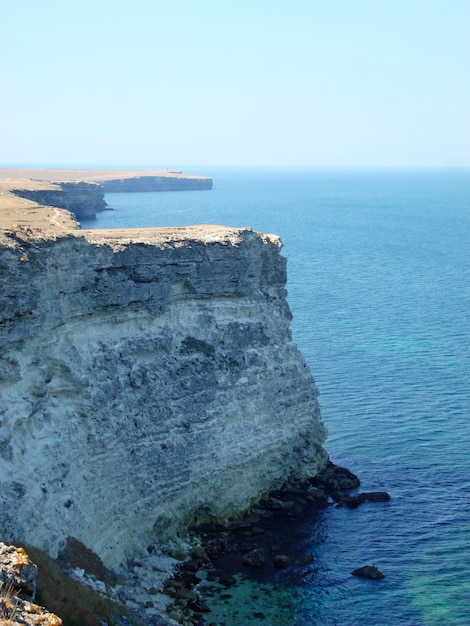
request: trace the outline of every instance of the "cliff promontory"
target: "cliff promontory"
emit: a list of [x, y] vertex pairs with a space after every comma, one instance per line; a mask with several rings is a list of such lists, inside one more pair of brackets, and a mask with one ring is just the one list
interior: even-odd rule
[[119, 192], [148, 192], [210, 190], [213, 185], [212, 179], [205, 176], [189, 175], [179, 171], [169, 170], [92, 170], [70, 169], [28, 169], [0, 168], [0, 202], [5, 210], [8, 194], [32, 201], [36, 205], [65, 209], [73, 214], [79, 221], [96, 218], [96, 213], [107, 208], [104, 198], [104, 193]]
[[0, 536], [6, 541], [25, 541], [55, 556], [71, 537], [83, 543], [112, 567], [141, 552], [149, 543], [171, 537], [197, 521], [229, 518], [248, 508], [253, 501], [290, 478], [314, 476], [326, 463], [325, 430], [320, 417], [315, 383], [291, 337], [289, 308], [286, 299], [286, 264], [278, 237], [220, 226], [114, 231], [80, 231], [72, 221], [52, 222], [50, 207], [41, 207], [31, 229], [21, 225], [5, 227], [0, 236]]

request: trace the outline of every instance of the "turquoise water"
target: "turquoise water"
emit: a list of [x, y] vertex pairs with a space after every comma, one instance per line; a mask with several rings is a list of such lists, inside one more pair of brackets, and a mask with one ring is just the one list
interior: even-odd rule
[[[94, 223], [82, 223], [84, 228], [180, 225], [206, 223], [244, 226], [281, 235], [288, 264], [288, 285], [294, 336], [320, 387], [323, 418], [329, 430], [327, 448], [333, 461], [359, 474], [364, 490], [387, 490], [393, 499], [387, 504], [364, 504], [356, 510], [329, 507], [315, 523], [304, 522], [292, 530], [292, 553], [299, 556], [294, 566], [261, 583], [244, 579], [221, 600], [212, 602], [212, 619], [234, 626], [247, 624], [373, 626], [378, 624], [419, 626], [470, 625], [470, 322], [470, 170], [386, 171], [326, 171], [214, 170], [206, 173], [214, 177], [213, 191], [145, 194], [108, 194], [107, 201], [115, 210], [101, 213]], [[353, 568], [375, 563], [386, 576], [381, 582], [366, 581], [350, 576]], [[315, 557], [312, 564], [300, 565], [300, 557], [307, 552]]]

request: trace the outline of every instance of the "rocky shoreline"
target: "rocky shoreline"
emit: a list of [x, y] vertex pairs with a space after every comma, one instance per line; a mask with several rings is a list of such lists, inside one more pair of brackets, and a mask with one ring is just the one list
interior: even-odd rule
[[[250, 579], [256, 584], [272, 580], [280, 570], [305, 568], [315, 560], [310, 552], [292, 554], [292, 537], [306, 520], [311, 525], [318, 521], [323, 510], [330, 506], [344, 506], [355, 508], [365, 502], [387, 502], [391, 497], [385, 492], [359, 493], [349, 494], [360, 487], [360, 479], [347, 469], [336, 465], [329, 461], [324, 470], [310, 480], [288, 482], [253, 505], [249, 511], [226, 524], [206, 523], [190, 529], [185, 539], [162, 546], [151, 544], [147, 549], [147, 555], [133, 561], [117, 571], [108, 570], [97, 556], [77, 541], [71, 540], [55, 562], [54, 567], [60, 566], [62, 574], [73, 582], [70, 593], [77, 597], [77, 585], [84, 587], [110, 604], [99, 615], [89, 611], [87, 617], [81, 616], [83, 626], [111, 623], [103, 615], [112, 615], [111, 622], [123, 626], [135, 625], [160, 626], [180, 624], [184, 626], [224, 626], [212, 617], [210, 604], [231, 597], [241, 578]], [[30, 599], [34, 598], [36, 569], [22, 548], [4, 547], [5, 558], [0, 560], [0, 580], [7, 580], [11, 557], [19, 553], [26, 566], [25, 573], [34, 589], [29, 592]], [[353, 571], [352, 575], [379, 580], [384, 576], [373, 566], [365, 566]], [[15, 618], [23, 618], [24, 600], [17, 599], [12, 602], [16, 608]], [[46, 605], [48, 599], [39, 576], [37, 585], [40, 598]], [[66, 619], [74, 619], [74, 611], [79, 611], [71, 601], [69, 615], [60, 615]], [[38, 615], [50, 615], [44, 610], [35, 609]], [[62, 623], [54, 614], [50, 623]], [[49, 609], [59, 613], [53, 600]], [[43, 573], [43, 581], [51, 575], [48, 571]], [[16, 621], [12, 623], [37, 623]]]
[[[388, 502], [391, 496], [385, 492], [348, 493], [361, 487], [359, 478], [347, 469], [336, 465], [329, 461], [324, 470], [316, 476], [306, 481], [289, 482], [259, 501], [247, 514], [226, 525], [216, 524], [205, 524], [191, 530], [200, 544], [194, 548], [189, 559], [179, 566], [177, 574], [166, 582], [164, 592], [172, 600], [165, 613], [175, 622], [186, 626], [195, 625], [222, 626], [211, 619], [208, 597], [230, 597], [230, 589], [236, 585], [240, 575], [261, 582], [271, 579], [279, 569], [302, 567], [314, 561], [313, 554], [291, 554], [292, 530], [306, 520], [315, 523], [319, 518], [323, 509], [330, 506], [344, 506], [355, 508], [365, 502]], [[376, 575], [376, 568], [365, 566], [365, 577], [380, 579], [383, 575]]]

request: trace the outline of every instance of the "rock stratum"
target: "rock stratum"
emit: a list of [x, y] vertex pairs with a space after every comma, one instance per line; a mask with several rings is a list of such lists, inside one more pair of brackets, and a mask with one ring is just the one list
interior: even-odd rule
[[[19, 206], [6, 194], [0, 238], [0, 537], [7, 542], [28, 542], [55, 557], [70, 538], [83, 543], [112, 568], [143, 552], [147, 544], [182, 534], [191, 523], [231, 519], [287, 480], [312, 477], [325, 467], [328, 457], [322, 446], [327, 435], [320, 416], [315, 383], [291, 336], [289, 307], [286, 298], [286, 264], [278, 237], [241, 229], [205, 225], [189, 228], [92, 231], [80, 230], [70, 213], [14, 195]], [[24, 224], [28, 213], [35, 218]]]

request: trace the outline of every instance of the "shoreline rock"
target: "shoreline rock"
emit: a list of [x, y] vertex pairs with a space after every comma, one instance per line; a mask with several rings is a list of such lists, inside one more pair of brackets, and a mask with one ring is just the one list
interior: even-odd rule
[[[167, 626], [172, 623], [195, 625], [211, 624], [210, 608], [205, 595], [210, 588], [211, 594], [222, 595], [237, 583], [238, 574], [258, 581], [260, 576], [274, 576], [280, 569], [305, 567], [314, 562], [314, 554], [290, 554], [288, 546], [292, 531], [308, 520], [310, 524], [315, 523], [325, 508], [335, 504], [331, 496], [336, 494], [332, 490], [340, 483], [345, 489], [341, 497], [347, 498], [346, 484], [355, 489], [360, 480], [347, 469], [336, 466], [329, 461], [324, 471], [315, 477], [303, 482], [291, 481], [263, 497], [246, 512], [224, 525], [214, 522], [204, 524], [189, 530], [188, 542], [166, 546], [148, 545], [147, 556], [130, 562], [119, 570], [111, 571], [104, 567], [100, 559], [84, 546], [72, 540], [58, 559], [65, 571], [83, 585], [113, 602], [122, 602], [129, 616], [114, 614], [115, 623], [126, 626], [131, 623], [141, 626]], [[354, 571], [353, 575], [378, 580], [384, 575], [369, 566]], [[382, 502], [387, 501], [373, 498], [367, 502]], [[324, 491], [319, 484], [326, 486]]]
[[390, 495], [386, 492], [368, 492], [351, 495], [337, 492], [331, 493], [331, 495], [336, 504], [339, 506], [345, 505], [350, 508], [357, 508], [361, 504], [368, 502], [387, 502], [391, 500]]
[[[203, 549], [204, 560], [193, 559], [181, 565], [179, 576], [193, 589], [197, 589], [204, 582], [204, 589], [211, 589], [210, 594], [223, 594], [221, 587], [228, 589], [237, 584], [237, 574], [259, 581], [271, 579], [279, 569], [305, 567], [314, 562], [314, 555], [308, 553], [292, 555], [285, 549], [292, 538], [291, 529], [302, 526], [303, 522], [315, 523], [324, 509], [335, 504], [332, 496], [338, 496], [340, 486], [342, 499], [353, 498], [346, 491], [356, 489], [360, 484], [359, 478], [349, 470], [328, 461], [325, 469], [316, 476], [304, 482], [298, 481], [286, 483], [281, 489], [272, 491], [251, 508], [244, 516], [225, 525], [207, 524], [192, 529]], [[379, 497], [374, 492], [365, 494], [365, 502], [387, 502], [391, 497], [381, 492]], [[183, 611], [185, 619], [198, 624], [207, 623], [199, 617]], [[189, 570], [190, 576], [185, 579]]]

